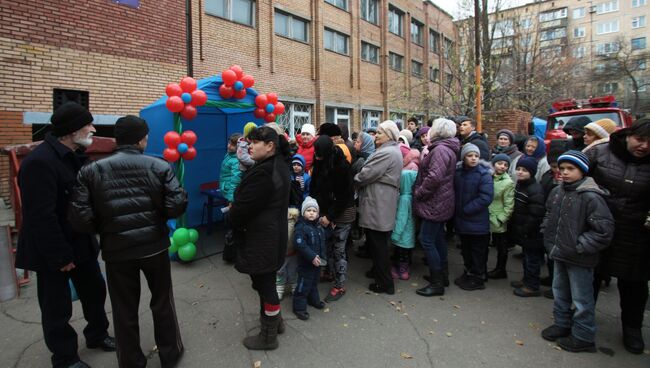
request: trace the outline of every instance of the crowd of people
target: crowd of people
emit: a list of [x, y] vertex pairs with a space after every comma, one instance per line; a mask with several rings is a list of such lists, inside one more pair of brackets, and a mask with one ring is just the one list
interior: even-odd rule
[[[431, 120], [422, 126], [415, 117], [408, 120], [404, 129], [390, 119], [350, 137], [347, 128], [330, 123], [303, 125], [294, 140], [276, 123], [244, 125], [243, 132], [229, 137], [220, 172], [220, 190], [228, 204], [225, 217], [229, 228], [224, 259], [251, 278], [253, 288], [259, 295], [260, 333], [243, 339], [246, 349], [267, 350], [278, 348], [278, 335], [286, 332], [279, 301], [291, 294], [293, 314], [302, 321], [310, 318], [308, 307], [319, 309], [346, 296], [352, 239], [365, 240], [355, 254], [372, 259], [368, 289], [376, 293], [395, 294], [395, 281], [412, 278], [413, 249], [421, 246], [428, 271], [427, 284], [415, 292], [424, 297], [443, 295], [450, 285], [448, 241], [458, 238], [463, 260], [463, 272], [452, 280], [462, 291], [485, 290], [488, 279], [507, 279], [508, 252], [517, 245], [522, 248], [523, 278], [510, 282], [517, 297], [553, 297], [554, 324], [542, 330], [542, 337], [571, 352], [595, 351], [595, 305], [601, 285], [615, 276], [620, 298], [623, 343], [628, 351], [639, 355], [645, 348], [641, 331], [650, 275], [650, 119], [640, 119], [630, 127], [618, 129], [613, 121], [574, 117], [563, 128], [571, 138], [547, 149], [543, 137], [523, 137], [506, 129], [497, 132], [493, 149], [470, 117], [461, 116]], [[140, 367], [147, 364], [139, 343], [138, 312], [141, 271], [145, 276], [153, 297], [150, 304], [161, 367], [175, 367], [184, 351], [175, 311], [168, 248], [167, 220], [181, 215], [187, 207], [187, 194], [166, 162], [143, 154], [148, 141], [148, 123], [135, 116], [121, 117], [115, 125], [116, 152], [108, 157], [88, 163], [82, 149], [92, 144], [92, 114], [78, 104], [68, 102], [52, 114], [52, 133], [22, 162], [19, 178], [23, 207], [23, 219], [15, 266], [35, 271], [45, 340], [55, 367], [88, 367], [77, 354], [77, 335], [69, 323], [72, 311], [69, 281], [76, 287], [88, 325], [84, 330], [87, 347], [117, 352], [119, 367]], [[114, 338], [109, 335], [104, 303], [107, 293], [97, 260], [100, 247], [106, 266], [106, 280], [113, 310]], [[496, 264], [488, 271], [488, 251], [491, 246], [497, 250]], [[323, 299], [319, 294], [318, 283], [331, 283]], [[550, 277], [540, 277], [545, 257]], [[542, 285], [553, 287], [543, 292]]]

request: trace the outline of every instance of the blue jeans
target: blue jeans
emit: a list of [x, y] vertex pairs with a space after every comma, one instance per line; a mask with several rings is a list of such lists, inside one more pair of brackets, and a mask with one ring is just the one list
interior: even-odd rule
[[431, 274], [443, 271], [442, 270], [442, 265], [448, 263], [447, 246], [445, 239], [444, 222], [434, 222], [429, 220], [423, 219], [421, 223], [419, 238], [426, 256], [429, 269]]
[[522, 281], [525, 286], [533, 290], [539, 290], [540, 286], [540, 280], [541, 266], [545, 252], [542, 243], [542, 239], [528, 239], [526, 244], [522, 247], [524, 256], [523, 263], [524, 276]]
[[[553, 284], [554, 306], [553, 311], [554, 315], [555, 325], [564, 328], [571, 328], [571, 332], [573, 336], [581, 340], [594, 343], [596, 330], [595, 321], [595, 303], [593, 295], [593, 268], [587, 268], [568, 264], [561, 261], [555, 261]], [[571, 310], [572, 302], [575, 306], [575, 311]]]
[[318, 304], [320, 300], [318, 289], [318, 285], [320, 277], [320, 268], [310, 265], [298, 265], [298, 279], [296, 287], [293, 294], [293, 311], [306, 311], [307, 303], [314, 304]]

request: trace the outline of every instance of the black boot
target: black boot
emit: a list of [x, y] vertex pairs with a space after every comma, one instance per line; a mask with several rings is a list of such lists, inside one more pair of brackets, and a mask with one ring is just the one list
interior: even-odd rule
[[635, 328], [631, 327], [623, 326], [623, 342], [626, 350], [631, 353], [636, 354], [642, 354], [644, 350], [644, 342], [642, 332], [640, 328]]
[[261, 329], [258, 335], [246, 337], [243, 341], [243, 345], [250, 350], [273, 350], [277, 348], [279, 344], [277, 338], [278, 331], [281, 320], [280, 314], [273, 316], [262, 316], [261, 323]]
[[487, 275], [489, 279], [507, 279], [507, 272], [503, 269], [496, 268], [493, 270], [488, 272]]
[[419, 295], [428, 297], [440, 295], [444, 295], [444, 287], [443, 276], [441, 272], [433, 273], [430, 277], [430, 283], [426, 286], [415, 291]]
[[444, 287], [448, 287], [450, 285], [449, 278], [449, 272], [448, 263], [446, 262], [445, 261], [442, 265], [442, 279]]

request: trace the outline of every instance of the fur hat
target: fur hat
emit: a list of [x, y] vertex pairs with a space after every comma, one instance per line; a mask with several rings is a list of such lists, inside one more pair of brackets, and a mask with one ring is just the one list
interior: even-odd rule
[[337, 136], [341, 136], [342, 134], [340, 127], [338, 125], [331, 123], [325, 123], [319, 126], [319, 135], [325, 135], [330, 137]]
[[511, 164], [511, 159], [508, 155], [503, 153], [499, 153], [492, 158], [491, 162], [493, 165], [497, 162], [502, 161], [507, 161], [509, 168]]
[[50, 119], [53, 129], [53, 134], [58, 137], [62, 137], [72, 133], [93, 122], [93, 116], [86, 108], [75, 102], [67, 102], [55, 110]]
[[399, 130], [397, 126], [394, 121], [390, 120], [387, 120], [379, 124], [379, 128], [381, 128], [389, 138], [392, 141], [397, 142], [399, 137]]
[[301, 127], [301, 133], [308, 133], [314, 136], [316, 135], [316, 131], [314, 125], [310, 124], [303, 124]]
[[601, 139], [609, 137], [611, 133], [615, 132], [617, 126], [615, 122], [610, 119], [604, 118], [606, 119], [601, 119], [595, 122], [590, 123], [586, 125], [584, 129], [592, 132]]
[[517, 161], [516, 168], [521, 167], [525, 168], [530, 174], [532, 179], [533, 178], [534, 178], [537, 172], [537, 169], [538, 163], [533, 157], [527, 156], [521, 156]]
[[476, 153], [480, 156], [480, 152], [479, 148], [475, 145], [471, 143], [465, 143], [467, 144], [463, 145], [461, 152], [461, 160], [464, 160], [465, 156], [471, 152], [475, 152]]
[[307, 196], [304, 200], [302, 204], [301, 211], [301, 215], [305, 216], [304, 215], [305, 211], [310, 208], [315, 208], [318, 212], [319, 210], [319, 206], [317, 202], [313, 197]]
[[145, 120], [133, 115], [128, 115], [117, 119], [114, 130], [114, 134], [117, 145], [135, 145], [149, 133], [149, 129]]
[[574, 150], [570, 150], [562, 154], [558, 159], [558, 164], [561, 164], [563, 162], [567, 162], [572, 164], [579, 168], [586, 175], [589, 171], [589, 160], [587, 156], [582, 152]]

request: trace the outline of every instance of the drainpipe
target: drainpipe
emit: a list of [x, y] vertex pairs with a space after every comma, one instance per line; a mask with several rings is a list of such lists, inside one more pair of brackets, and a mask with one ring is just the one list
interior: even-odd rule
[[192, 0], [186, 0], [185, 3], [186, 27], [186, 58], [187, 72], [187, 76], [193, 77], [193, 48], [192, 25], [192, 8], [191, 4]]

